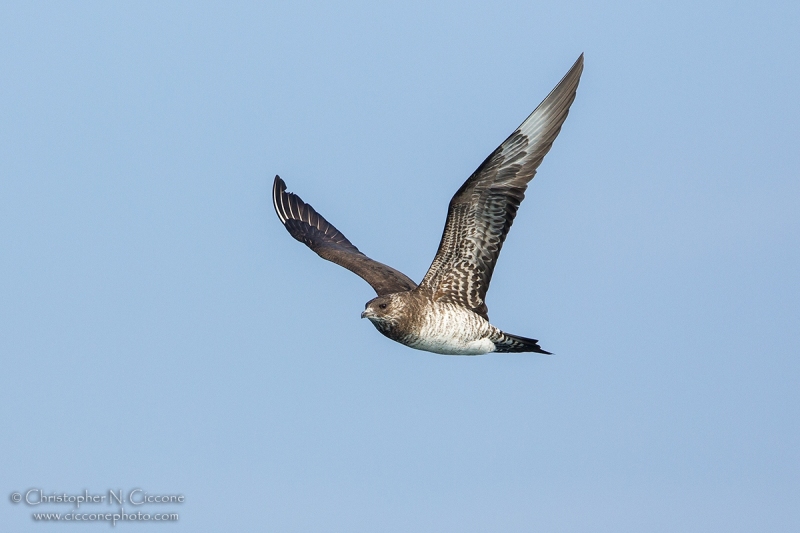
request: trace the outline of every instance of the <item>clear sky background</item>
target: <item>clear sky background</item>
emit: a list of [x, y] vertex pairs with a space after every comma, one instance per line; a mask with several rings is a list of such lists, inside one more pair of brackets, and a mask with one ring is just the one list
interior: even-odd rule
[[[795, 1], [679, 2], [346, 2], [173, 3], [155, 2], [6, 3], [0, 15], [0, 414], [0, 521], [6, 531], [102, 531], [107, 524], [34, 524], [31, 506], [11, 503], [7, 495], [32, 488], [61, 493], [142, 489], [154, 494], [185, 494], [186, 503], [145, 509], [181, 513], [177, 525], [119, 524], [119, 530], [343, 532], [799, 531], [800, 527], [800, 148], [800, 3]], [[487, 298], [492, 322], [509, 332], [538, 338], [553, 357], [527, 354], [448, 357], [412, 350], [382, 337], [359, 313], [374, 293], [366, 283], [291, 239], [272, 211], [269, 188], [276, 173], [369, 255], [421, 280], [438, 246], [449, 199], [471, 172], [542, 100], [583, 51], [587, 65], [570, 116], [532, 183], [503, 251]]]

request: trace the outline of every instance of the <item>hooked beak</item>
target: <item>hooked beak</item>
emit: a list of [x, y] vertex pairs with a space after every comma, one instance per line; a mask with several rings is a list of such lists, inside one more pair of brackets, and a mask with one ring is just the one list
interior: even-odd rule
[[374, 316], [374, 314], [372, 311], [366, 310], [361, 313], [361, 317], [362, 319], [367, 318]]

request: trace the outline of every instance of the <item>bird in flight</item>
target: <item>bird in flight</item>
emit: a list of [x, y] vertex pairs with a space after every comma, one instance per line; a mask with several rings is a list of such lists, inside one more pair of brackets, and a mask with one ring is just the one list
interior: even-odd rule
[[378, 296], [367, 303], [361, 317], [366, 318], [386, 337], [413, 348], [448, 355], [477, 355], [493, 352], [532, 352], [550, 354], [540, 347], [537, 340], [503, 332], [489, 322], [485, 298], [498, 257], [529, 183], [560, 130], [575, 97], [583, 67], [583, 53], [567, 74], [531, 114], [471, 175], [451, 199], [441, 242], [429, 270], [418, 285], [404, 274], [363, 254], [338, 230], [297, 195], [286, 191], [286, 183], [276, 175], [273, 186], [273, 203], [278, 216], [292, 237], [305, 244], [321, 257], [352, 271], [370, 284]]

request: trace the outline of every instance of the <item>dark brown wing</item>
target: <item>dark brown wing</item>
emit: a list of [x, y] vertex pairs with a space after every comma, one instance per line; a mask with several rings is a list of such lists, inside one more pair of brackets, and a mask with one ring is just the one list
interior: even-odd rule
[[358, 275], [370, 284], [379, 296], [387, 294], [413, 290], [417, 286], [412, 280], [397, 270], [371, 259], [362, 253], [339, 231], [313, 209], [311, 205], [305, 203], [295, 194], [286, 192], [286, 185], [280, 177], [276, 175], [273, 187], [273, 201], [276, 213], [291, 235], [297, 240], [304, 243], [321, 257], [344, 267]]
[[456, 193], [450, 202], [446, 224], [437, 254], [420, 287], [432, 291], [434, 300], [459, 304], [487, 318], [488, 310], [484, 301], [501, 248], [529, 183], [560, 130], [575, 96], [583, 66], [582, 54], [563, 79], [523, 123], [485, 160]]

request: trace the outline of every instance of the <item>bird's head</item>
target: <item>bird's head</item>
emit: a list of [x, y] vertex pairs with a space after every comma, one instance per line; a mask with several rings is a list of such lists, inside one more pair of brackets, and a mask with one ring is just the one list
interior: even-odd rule
[[402, 306], [398, 298], [393, 294], [376, 297], [367, 303], [364, 310], [361, 315], [361, 318], [368, 318], [379, 330], [390, 329], [398, 323], [399, 313]]

